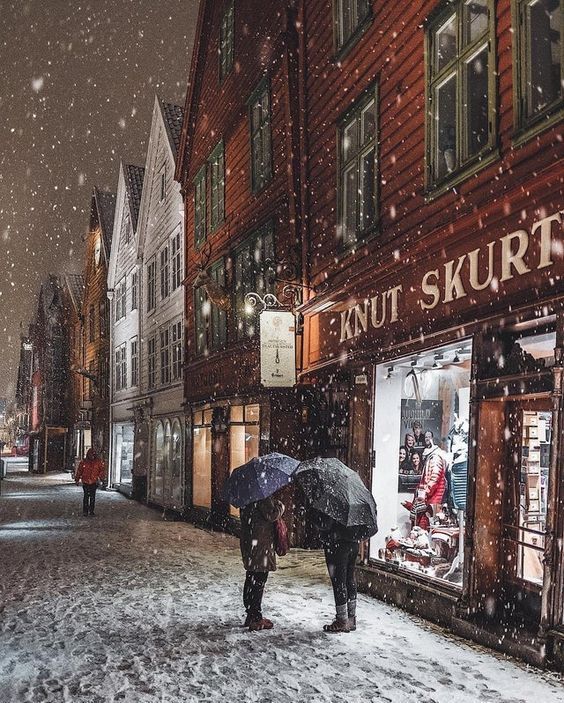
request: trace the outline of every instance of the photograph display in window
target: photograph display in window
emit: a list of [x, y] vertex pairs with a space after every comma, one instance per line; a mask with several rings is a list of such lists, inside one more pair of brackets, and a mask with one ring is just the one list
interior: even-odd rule
[[373, 538], [371, 553], [378, 558], [415, 572], [461, 585], [462, 579], [463, 537], [467, 487], [469, 400], [471, 344], [465, 343], [431, 351], [377, 367], [375, 422], [375, 462], [373, 490], [379, 509], [379, 520], [383, 530]]

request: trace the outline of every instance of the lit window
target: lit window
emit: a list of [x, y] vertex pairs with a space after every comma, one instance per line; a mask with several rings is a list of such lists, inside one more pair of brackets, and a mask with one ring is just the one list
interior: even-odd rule
[[338, 48], [343, 47], [355, 34], [359, 28], [370, 14], [370, 0], [335, 0], [336, 39]]

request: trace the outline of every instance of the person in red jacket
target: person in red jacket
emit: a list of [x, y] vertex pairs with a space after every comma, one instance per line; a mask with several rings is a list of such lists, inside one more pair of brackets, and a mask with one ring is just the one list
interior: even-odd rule
[[75, 481], [77, 485], [82, 481], [84, 495], [83, 502], [83, 512], [84, 516], [94, 516], [94, 512], [97, 482], [105, 480], [105, 467], [104, 463], [98, 456], [92, 447], [87, 451], [86, 458], [80, 462], [75, 475]]

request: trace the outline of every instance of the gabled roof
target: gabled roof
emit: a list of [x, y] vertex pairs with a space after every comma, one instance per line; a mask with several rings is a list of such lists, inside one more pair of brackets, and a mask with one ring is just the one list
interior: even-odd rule
[[143, 186], [144, 172], [144, 167], [128, 164], [123, 164], [125, 181], [130, 208], [133, 230], [136, 231]]
[[116, 194], [106, 191], [101, 190], [95, 186], [93, 196], [96, 206], [107, 257], [109, 258], [113, 229], [116, 200]]
[[65, 275], [65, 281], [73, 304], [78, 314], [81, 315], [84, 290], [84, 275], [71, 273]]
[[163, 117], [163, 119], [175, 161], [176, 160], [180, 143], [183, 119], [183, 108], [177, 105], [163, 101], [159, 99], [159, 103]]

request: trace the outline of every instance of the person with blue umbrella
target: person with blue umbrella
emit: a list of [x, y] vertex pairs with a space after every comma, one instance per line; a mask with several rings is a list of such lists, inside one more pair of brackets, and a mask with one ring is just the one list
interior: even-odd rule
[[233, 471], [226, 484], [225, 493], [227, 500], [236, 507], [240, 508], [241, 529], [240, 542], [242, 558], [246, 574], [243, 592], [243, 599], [246, 615], [244, 626], [253, 631], [272, 629], [274, 623], [262, 615], [262, 599], [269, 572], [276, 570], [275, 524], [283, 516], [285, 505], [275, 497], [276, 493], [288, 485], [299, 462], [290, 457], [275, 452], [261, 457], [256, 457]]

